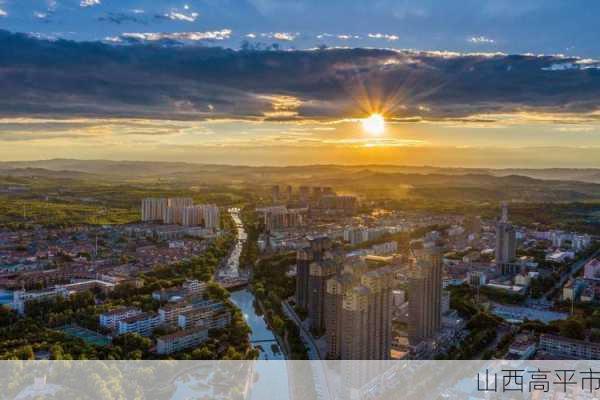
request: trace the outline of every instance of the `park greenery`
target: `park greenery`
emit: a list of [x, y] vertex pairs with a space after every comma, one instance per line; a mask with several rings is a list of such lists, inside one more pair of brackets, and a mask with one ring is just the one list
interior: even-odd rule
[[459, 315], [467, 321], [466, 327], [469, 333], [462, 342], [450, 348], [444, 358], [451, 359], [472, 359], [479, 357], [483, 351], [483, 358], [491, 356], [486, 352], [486, 348], [496, 339], [498, 332], [498, 328], [502, 322], [500, 318], [489, 313], [476, 304], [473, 298], [474, 294], [471, 288], [465, 285], [450, 287], [451, 301], [451, 308], [456, 309]]
[[307, 350], [301, 339], [298, 326], [284, 314], [282, 302], [291, 297], [295, 290], [295, 279], [288, 275], [289, 268], [295, 261], [295, 252], [276, 255], [261, 259], [254, 268], [252, 280], [253, 291], [258, 302], [258, 307], [264, 311], [264, 315], [269, 325], [279, 337], [283, 339], [290, 359], [307, 359]]

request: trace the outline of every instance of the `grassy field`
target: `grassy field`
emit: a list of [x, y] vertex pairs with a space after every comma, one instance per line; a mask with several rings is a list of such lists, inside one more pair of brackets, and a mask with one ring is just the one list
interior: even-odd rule
[[191, 197], [195, 203], [213, 203], [223, 207], [242, 206], [254, 198], [254, 192], [245, 186], [207, 185], [200, 182], [186, 182], [173, 179], [141, 179], [133, 180], [100, 178], [95, 180], [79, 179], [40, 178], [36, 176], [20, 177], [0, 176], [0, 225], [15, 228], [36, 224], [47, 226], [61, 226], [87, 224], [124, 224], [139, 221], [141, 199], [148, 197]]
[[63, 226], [83, 224], [121, 224], [139, 221], [139, 209], [127, 208], [106, 207], [101, 205], [69, 202], [62, 202], [22, 199], [18, 199], [2, 196], [0, 200], [0, 225], [9, 227], [36, 224], [48, 226]]

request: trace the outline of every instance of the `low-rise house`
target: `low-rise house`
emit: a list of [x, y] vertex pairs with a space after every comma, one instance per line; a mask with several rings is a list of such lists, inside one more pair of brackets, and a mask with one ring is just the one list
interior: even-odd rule
[[516, 286], [529, 287], [531, 283], [531, 277], [525, 272], [523, 271], [520, 273], [514, 276], [514, 282]]
[[590, 280], [600, 280], [600, 259], [594, 259], [587, 262], [584, 267], [584, 275], [585, 279]]
[[574, 280], [569, 280], [563, 288], [562, 295], [564, 301], [577, 301], [581, 293], [586, 286], [585, 280], [580, 279], [576, 279]]
[[572, 251], [562, 251], [558, 250], [554, 252], [546, 255], [545, 259], [548, 261], [559, 263], [564, 262], [570, 259], [573, 259], [575, 255]]
[[523, 360], [530, 359], [535, 353], [537, 349], [537, 341], [534, 336], [526, 333], [523, 333], [516, 336], [513, 342], [510, 346], [506, 358], [508, 359]]
[[589, 303], [595, 300], [595, 292], [593, 287], [587, 286], [582, 290], [582, 291], [580, 295], [580, 301], [584, 303]]

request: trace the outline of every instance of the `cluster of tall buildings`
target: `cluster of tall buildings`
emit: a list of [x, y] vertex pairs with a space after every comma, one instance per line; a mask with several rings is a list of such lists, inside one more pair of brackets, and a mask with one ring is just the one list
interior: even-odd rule
[[391, 335], [393, 270], [389, 267], [369, 268], [366, 262], [361, 258], [346, 261], [343, 270], [327, 281], [325, 304], [325, 324], [328, 348], [327, 358], [349, 360], [386, 360], [390, 358], [392, 334]]
[[308, 212], [308, 208], [288, 208], [285, 206], [273, 206], [256, 209], [256, 210], [262, 217], [266, 232], [270, 232], [276, 230], [300, 227], [307, 224]]
[[278, 185], [273, 185], [271, 188], [271, 195], [273, 203], [275, 203], [286, 200], [288, 201], [292, 200], [293, 196], [293, 190], [292, 186], [288, 185], [281, 187]]
[[304, 208], [309, 209], [311, 213], [323, 213], [339, 215], [351, 215], [355, 212], [359, 202], [355, 196], [345, 195], [338, 195], [331, 187], [311, 186], [300, 186], [296, 194], [291, 186], [283, 186], [275, 185], [271, 187], [271, 195], [273, 204], [281, 204], [286, 201], [290, 204], [297, 204], [297, 208]]
[[334, 359], [361, 359], [384, 360], [390, 358], [391, 340], [391, 311], [393, 272], [389, 267], [372, 268], [360, 257], [346, 258], [338, 251], [328, 237], [310, 238], [308, 245], [297, 252], [297, 275], [296, 300], [298, 305], [307, 311], [311, 331], [318, 335], [325, 333], [328, 345], [327, 357]]
[[329, 214], [342, 215], [348, 216], [354, 214], [358, 206], [358, 201], [356, 197], [348, 195], [327, 194], [322, 196], [312, 209], [317, 212]]
[[174, 224], [186, 226], [203, 226], [209, 229], [219, 229], [220, 223], [220, 216], [219, 209], [216, 205], [210, 204], [206, 204], [194, 205], [192, 198], [146, 198], [142, 200], [141, 208], [142, 222], [160, 222], [166, 224]]
[[[312, 333], [318, 336], [325, 334], [327, 346], [327, 358], [348, 360], [357, 359], [384, 360], [390, 359], [392, 346], [393, 295], [395, 289], [397, 268], [388, 262], [380, 262], [377, 257], [346, 255], [328, 236], [309, 238], [307, 245], [297, 251], [296, 301], [298, 306], [307, 311], [308, 324]], [[414, 245], [409, 278], [408, 331], [410, 345], [416, 347], [425, 342], [435, 341], [442, 329], [442, 316], [444, 305], [442, 277], [444, 245], [438, 238], [427, 238]]]
[[297, 251], [296, 300], [298, 306], [308, 311], [312, 309], [317, 315], [309, 312], [311, 327], [314, 331], [321, 331], [324, 327], [322, 316], [323, 312], [324, 290], [326, 280], [335, 274], [336, 268], [328, 272], [326, 265], [332, 265], [334, 262], [333, 243], [330, 238], [322, 235], [321, 237], [309, 238], [308, 245], [302, 248]]
[[[335, 193], [331, 187], [309, 186], [300, 186], [298, 189], [298, 198], [302, 203], [317, 202], [324, 196], [330, 195], [334, 195]], [[283, 199], [291, 200], [294, 196], [293, 190], [292, 186], [286, 186], [282, 197], [282, 193], [279, 189], [279, 186], [272, 186], [272, 192], [274, 203], [278, 200], [280, 201]]]

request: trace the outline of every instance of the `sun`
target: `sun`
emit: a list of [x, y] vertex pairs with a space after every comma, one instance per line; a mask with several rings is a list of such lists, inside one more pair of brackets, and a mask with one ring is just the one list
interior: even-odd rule
[[372, 135], [380, 135], [384, 132], [385, 128], [385, 121], [384, 117], [380, 114], [375, 113], [368, 117], [361, 120], [362, 126], [364, 131]]

